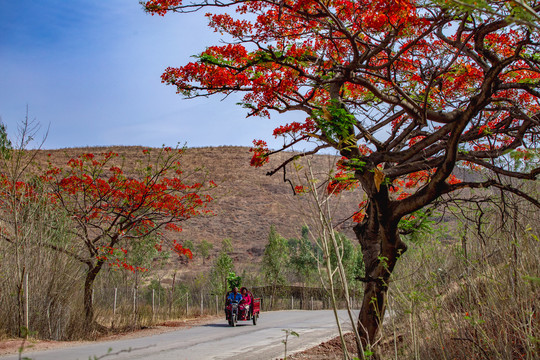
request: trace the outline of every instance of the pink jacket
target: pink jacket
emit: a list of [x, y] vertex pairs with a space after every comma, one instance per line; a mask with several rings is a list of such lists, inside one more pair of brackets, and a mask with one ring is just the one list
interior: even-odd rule
[[249, 292], [244, 296], [243, 297], [243, 304], [246, 305], [251, 305], [252, 300], [250, 295]]

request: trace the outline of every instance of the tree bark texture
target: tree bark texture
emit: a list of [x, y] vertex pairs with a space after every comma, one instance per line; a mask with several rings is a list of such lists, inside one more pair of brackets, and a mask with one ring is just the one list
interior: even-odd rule
[[90, 265], [86, 275], [84, 286], [84, 293], [83, 298], [85, 317], [85, 322], [89, 329], [93, 329], [95, 327], [94, 320], [94, 311], [92, 295], [93, 285], [96, 278], [103, 265], [104, 261], [100, 259], [95, 265]]
[[[362, 343], [364, 349], [368, 348], [373, 351], [379, 336], [386, 309], [387, 293], [392, 272], [400, 256], [406, 251], [407, 247], [400, 237], [398, 232], [396, 220], [377, 211], [377, 205], [370, 204], [367, 215], [364, 221], [353, 228], [361, 245], [365, 267], [365, 277], [361, 280], [365, 281], [364, 296], [357, 324]], [[358, 348], [359, 354], [363, 359], [362, 349]]]

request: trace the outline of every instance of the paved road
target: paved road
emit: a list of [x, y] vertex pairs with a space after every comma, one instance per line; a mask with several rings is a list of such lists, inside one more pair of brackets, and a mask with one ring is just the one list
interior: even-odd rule
[[[24, 356], [37, 360], [54, 360], [73, 359], [85, 360], [111, 353], [103, 359], [143, 359], [147, 360], [178, 359], [227, 359], [244, 360], [253, 359], [262, 360], [283, 357], [284, 345], [282, 341], [285, 335], [282, 329], [291, 329], [297, 332], [301, 337], [289, 337], [288, 346], [288, 354], [312, 347], [337, 335], [337, 328], [332, 311], [324, 310], [321, 311], [281, 311], [262, 313], [257, 325], [253, 326], [251, 322], [239, 322], [237, 328], [229, 327], [224, 319], [207, 324], [147, 337], [89, 344], [80, 346], [37, 352], [25, 352]], [[351, 328], [345, 311], [340, 311], [339, 315], [346, 330]], [[0, 356], [0, 360], [18, 359], [18, 356]]]

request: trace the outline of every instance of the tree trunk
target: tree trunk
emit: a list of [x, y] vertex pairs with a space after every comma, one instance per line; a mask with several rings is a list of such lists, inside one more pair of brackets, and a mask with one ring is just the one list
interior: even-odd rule
[[363, 350], [367, 348], [376, 353], [370, 359], [379, 358], [373, 346], [377, 343], [386, 309], [387, 293], [391, 274], [400, 255], [406, 251], [406, 245], [401, 240], [397, 230], [397, 221], [382, 221], [383, 216], [378, 216], [372, 212], [367, 216], [365, 221], [355, 226], [354, 231], [361, 245], [365, 266], [365, 277], [361, 280], [365, 282], [363, 303], [358, 318], [358, 329], [361, 339], [363, 348], [358, 349], [360, 358], [364, 358]]
[[20, 280], [17, 285], [17, 297], [18, 319], [18, 337], [27, 337], [28, 329], [23, 331], [24, 321], [24, 287], [23, 287], [25, 272], [25, 266], [22, 267], [22, 272], [20, 272]]
[[103, 260], [98, 260], [94, 266], [89, 265], [89, 268], [87, 272], [84, 287], [84, 298], [83, 298], [85, 317], [85, 323], [88, 329], [93, 330], [97, 325], [94, 320], [94, 314], [93, 301], [92, 296], [93, 284], [98, 274], [101, 269], [103, 264]]

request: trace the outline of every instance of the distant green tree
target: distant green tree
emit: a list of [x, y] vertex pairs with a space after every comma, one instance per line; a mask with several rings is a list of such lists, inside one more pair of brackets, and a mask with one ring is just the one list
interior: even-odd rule
[[271, 286], [273, 298], [275, 297], [276, 290], [278, 286], [284, 286], [287, 282], [286, 275], [287, 265], [289, 261], [288, 246], [287, 240], [278, 233], [273, 225], [272, 225], [269, 232], [268, 241], [264, 253], [262, 263], [262, 273], [266, 284]]
[[291, 268], [303, 284], [309, 283], [313, 275], [317, 270], [317, 262], [315, 249], [309, 238], [309, 228], [306, 226], [302, 226], [302, 235], [300, 239], [289, 239], [289, 248]]
[[263, 277], [260, 271], [260, 265], [255, 263], [251, 263], [247, 264], [243, 264], [244, 266], [242, 269], [241, 274], [242, 282], [242, 286], [247, 286], [248, 288], [259, 287], [266, 285], [265, 284]]
[[[336, 239], [341, 253], [341, 257], [344, 268], [349, 285], [353, 285], [355, 278], [359, 277], [363, 272], [363, 264], [361, 251], [359, 250], [345, 234], [336, 232]], [[337, 268], [337, 258], [336, 253], [333, 247], [329, 248], [332, 267]]]
[[356, 252], [355, 263], [353, 273], [353, 277], [355, 281], [350, 283], [352, 287], [359, 288], [361, 288], [361, 283], [358, 281], [364, 278], [365, 278], [365, 266], [361, 249], [360, 245], [356, 247]]
[[164, 261], [170, 258], [170, 252], [165, 250], [159, 251], [158, 248], [161, 241], [158, 235], [152, 234], [147, 237], [146, 242], [134, 243], [128, 245], [129, 250], [127, 258], [130, 264], [143, 268], [149, 268], [156, 261], [154, 260]]
[[193, 253], [193, 251], [195, 247], [194, 243], [192, 242], [194, 241], [187, 239], [189, 240], [185, 240], [182, 245], [185, 248], [190, 249]]
[[158, 298], [164, 298], [165, 294], [165, 289], [158, 280], [153, 279], [147, 287], [144, 296], [147, 302], [150, 303], [152, 302], [152, 296], [154, 296], [154, 300], [156, 304], [156, 306], [159, 301]]
[[210, 282], [212, 287], [212, 291], [214, 294], [221, 295], [226, 293], [228, 289], [228, 282], [227, 280], [229, 275], [234, 269], [232, 258], [229, 256], [228, 251], [232, 252], [233, 248], [230, 239], [225, 239], [222, 243], [222, 248], [219, 254], [215, 260], [212, 267], [210, 271]]
[[10, 140], [8, 138], [6, 126], [3, 123], [0, 117], [0, 151], [1, 155], [5, 158], [8, 158], [10, 154], [10, 150], [12, 149], [12, 145]]
[[170, 259], [171, 253], [167, 250], [158, 250], [161, 240], [157, 234], [151, 234], [147, 236], [146, 241], [142, 242], [135, 242], [125, 245], [128, 250], [126, 259], [130, 264], [134, 266], [133, 274], [136, 288], [138, 287], [141, 279], [150, 274], [145, 269], [154, 268], [162, 268], [166, 262]]
[[198, 293], [200, 294], [204, 292], [209, 286], [209, 278], [208, 280], [209, 275], [208, 273], [200, 272], [199, 272], [193, 280], [190, 287], [190, 291], [193, 293]]
[[232, 245], [232, 240], [229, 238], [225, 238], [222, 242], [222, 251], [224, 251], [228, 254], [231, 254], [234, 250], [233, 246]]
[[210, 252], [213, 248], [213, 244], [204, 239], [196, 245], [196, 250], [202, 258], [203, 262], [203, 266], [204, 265], [210, 254]]

